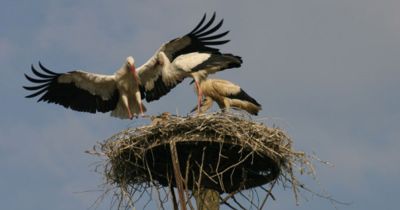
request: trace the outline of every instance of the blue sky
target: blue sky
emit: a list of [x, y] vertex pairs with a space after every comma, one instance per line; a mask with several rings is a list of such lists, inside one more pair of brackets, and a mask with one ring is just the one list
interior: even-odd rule
[[[0, 9], [0, 62], [3, 74], [0, 84], [1, 107], [0, 112], [0, 195], [3, 209], [87, 209], [101, 193], [96, 190], [103, 180], [101, 176], [93, 171], [93, 165], [98, 159], [83, 152], [122, 129], [142, 124], [142, 120], [125, 121], [111, 118], [108, 113], [95, 115], [75, 112], [52, 104], [37, 103], [23, 97], [27, 94], [21, 87], [27, 84], [22, 74], [30, 71], [30, 65], [40, 61], [51, 69], [61, 72], [77, 69], [110, 74], [114, 72], [129, 55], [133, 55], [138, 64], [145, 62], [162, 43], [189, 32], [199, 20], [204, 12], [217, 12], [217, 17], [226, 19], [223, 28], [232, 31], [229, 35], [231, 42], [221, 47], [222, 51], [242, 55], [244, 62], [242, 68], [226, 71], [214, 76], [230, 80], [240, 85], [264, 106], [260, 116], [284, 128], [292, 136], [296, 148], [310, 153], [315, 152], [321, 159], [330, 161], [334, 166], [330, 167], [316, 163], [318, 183], [305, 177], [305, 184], [328, 191], [335, 199], [353, 203], [348, 206], [337, 206], [341, 209], [358, 210], [397, 209], [400, 169], [400, 111], [400, 59], [400, 2], [393, 0], [331, 0], [205, 1], [180, 1], [170, 0], [130, 1], [126, 0], [106, 1], [49, 1], [5, 0]], [[160, 100], [146, 105], [150, 114], [157, 114], [167, 111], [185, 115], [196, 103], [194, 92], [188, 80]], [[277, 200], [269, 203], [270, 209], [335, 209], [328, 201], [305, 194], [297, 208], [290, 190], [284, 190], [279, 186], [274, 189]], [[97, 209], [109, 209], [109, 204], [105, 201]]]

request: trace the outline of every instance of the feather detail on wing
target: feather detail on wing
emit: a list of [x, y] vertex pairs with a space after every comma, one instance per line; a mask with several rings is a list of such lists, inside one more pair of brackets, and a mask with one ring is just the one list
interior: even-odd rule
[[[204, 102], [210, 103], [209, 100], [212, 99], [218, 104], [221, 109], [227, 109], [230, 107], [244, 110], [252, 114], [257, 115], [261, 109], [261, 105], [253, 98], [249, 95], [239, 86], [231, 82], [226, 80], [216, 79], [208, 79], [199, 84], [203, 93], [207, 100]], [[208, 110], [212, 105], [207, 104], [201, 106], [201, 112]]]
[[41, 73], [32, 66], [32, 72], [37, 78], [31, 77], [25, 74], [25, 76], [30, 82], [34, 83], [34, 86], [24, 86], [23, 88], [34, 93], [25, 97], [30, 98], [40, 96], [37, 102], [42, 101], [58, 104], [71, 109], [78, 111], [94, 113], [99, 112], [107, 112], [114, 109], [119, 99], [119, 94], [113, 76], [96, 74], [80, 71], [73, 71], [61, 74], [49, 70], [39, 63], [39, 66], [42, 71]]
[[[211, 47], [209, 46], [221, 45], [230, 41], [228, 40], [219, 40], [230, 32], [228, 31], [216, 34], [215, 33], [223, 25], [223, 20], [212, 26], [215, 20], [215, 11], [213, 15], [205, 24], [206, 17], [206, 13], [193, 30], [184, 36], [174, 39], [162, 45], [150, 59], [144, 64], [138, 68], [138, 74], [141, 81], [140, 89], [142, 97], [146, 99], [149, 102], [158, 99], [167, 93], [178, 84], [183, 81], [185, 77], [189, 76], [187, 69], [180, 69], [187, 72], [180, 71], [175, 68], [168, 68], [180, 55], [180, 62], [174, 63], [175, 67], [180, 67], [178, 64], [192, 68], [202, 63], [187, 64], [183, 65], [181, 61], [184, 55], [184, 62], [190, 62], [192, 58], [190, 54], [197, 55], [194, 59], [203, 61], [209, 58], [211, 54], [216, 54], [220, 55], [219, 49]], [[198, 59], [196, 58], [202, 53], [209, 53], [204, 58]]]
[[139, 87], [141, 94], [142, 98], [145, 98], [147, 102], [150, 102], [156, 100], [165, 95], [178, 84], [183, 81], [186, 76], [185, 72], [181, 71], [177, 71], [170, 68], [169, 67], [170, 64], [162, 51], [157, 58], [157, 64], [153, 66], [148, 66], [144, 65], [138, 68], [138, 73], [140, 81]]
[[215, 11], [213, 15], [205, 25], [204, 22], [206, 19], [206, 13], [196, 27], [190, 32], [184, 36], [179, 38], [174, 39], [167, 43], [163, 45], [160, 49], [160, 51], [164, 51], [167, 56], [171, 62], [176, 58], [181, 55], [190, 53], [194, 52], [198, 52], [219, 53], [219, 49], [211, 47], [209, 46], [221, 45], [226, 43], [231, 40], [218, 40], [223, 37], [229, 33], [229, 30], [221, 33], [215, 34], [213, 33], [220, 29], [223, 23], [223, 19], [218, 23], [215, 26], [211, 27], [215, 20]]
[[239, 86], [231, 82], [226, 80], [216, 79], [208, 79], [207, 82], [209, 82], [213, 85], [214, 89], [214, 90], [218, 92], [218, 94], [223, 95], [231, 99], [236, 99], [244, 101], [246, 101], [260, 107], [262, 106], [253, 98], [249, 95]]

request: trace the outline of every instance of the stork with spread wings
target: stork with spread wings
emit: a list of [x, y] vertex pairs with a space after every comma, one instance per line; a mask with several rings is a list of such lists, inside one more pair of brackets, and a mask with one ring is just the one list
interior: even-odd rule
[[40, 71], [32, 65], [31, 69], [36, 78], [26, 75], [27, 80], [35, 84], [31, 86], [23, 86], [26, 90], [34, 92], [26, 98], [39, 97], [38, 101], [58, 104], [76, 111], [93, 113], [111, 111], [111, 115], [124, 119], [133, 117], [144, 113], [146, 109], [142, 102], [142, 98], [149, 102], [156, 100], [165, 95], [178, 84], [188, 77], [194, 78], [198, 95], [198, 110], [200, 106], [202, 95], [199, 84], [209, 74], [231, 68], [240, 67], [242, 62], [241, 57], [230, 54], [221, 53], [218, 48], [213, 47], [229, 42], [229, 40], [219, 40], [230, 32], [216, 33], [223, 24], [223, 20], [212, 26], [215, 20], [215, 14], [206, 22], [206, 14], [193, 30], [187, 34], [163, 44], [147, 62], [137, 68], [133, 57], [129, 56], [120, 68], [112, 75], [102, 75], [79, 70], [75, 70], [65, 73], [57, 73], [50, 70], [39, 63]]

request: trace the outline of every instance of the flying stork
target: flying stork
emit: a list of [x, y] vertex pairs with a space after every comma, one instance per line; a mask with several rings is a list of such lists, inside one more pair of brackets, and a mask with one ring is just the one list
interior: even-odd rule
[[[200, 89], [205, 97], [201, 105], [200, 109], [200, 113], [206, 112], [207, 110], [211, 108], [214, 101], [218, 104], [221, 110], [226, 111], [231, 107], [244, 110], [251, 114], [256, 115], [261, 110], [261, 106], [255, 99], [250, 96], [239, 86], [229, 81], [220, 79], [205, 79], [200, 84]], [[196, 110], [196, 107], [192, 111]]]
[[[142, 98], [149, 102], [156, 100], [165, 95], [173, 88], [187, 77], [192, 77], [196, 84], [197, 92], [201, 93], [198, 82], [209, 74], [229, 68], [240, 67], [242, 62], [239, 56], [221, 53], [218, 49], [211, 46], [222, 45], [230, 40], [219, 40], [230, 32], [214, 33], [223, 25], [223, 19], [213, 27], [215, 16], [215, 11], [213, 15], [205, 24], [206, 14], [192, 31], [185, 35], [172, 40], [162, 45], [148, 61], [136, 69], [134, 57], [129, 56], [120, 68], [112, 75], [102, 75], [79, 70], [75, 70], [65, 73], [56, 73], [45, 67], [39, 62], [40, 71], [31, 66], [32, 73], [38, 78], [31, 77], [25, 74], [26, 79], [32, 82], [35, 86], [24, 86], [23, 88], [34, 93], [26, 96], [28, 98], [39, 97], [38, 101], [58, 104], [76, 111], [93, 113], [111, 111], [111, 116], [123, 119], [131, 119], [139, 114], [143, 114], [146, 110], [142, 102]], [[201, 94], [198, 94], [198, 109], [201, 102]]]

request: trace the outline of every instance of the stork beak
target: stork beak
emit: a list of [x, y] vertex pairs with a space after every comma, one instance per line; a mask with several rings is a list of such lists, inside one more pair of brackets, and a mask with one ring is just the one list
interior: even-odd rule
[[129, 67], [132, 74], [133, 74], [134, 78], [138, 84], [139, 80], [136, 70], [136, 69], [134, 65], [130, 65]]
[[134, 65], [129, 65], [131, 73], [132, 72], [135, 76], [136, 72], [136, 69]]

